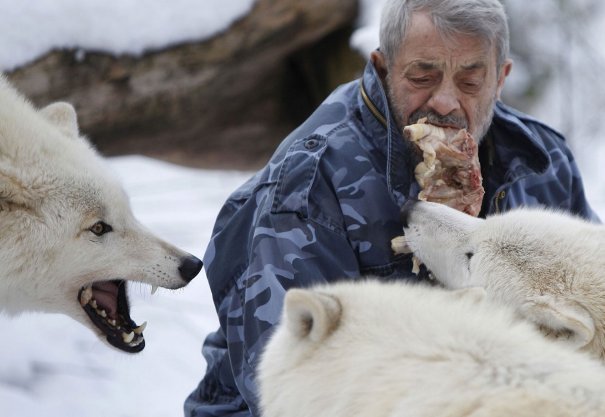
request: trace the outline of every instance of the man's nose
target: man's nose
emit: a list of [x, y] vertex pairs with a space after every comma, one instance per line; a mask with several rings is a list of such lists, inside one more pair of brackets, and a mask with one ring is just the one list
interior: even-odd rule
[[455, 85], [450, 81], [443, 80], [435, 89], [431, 97], [427, 103], [428, 106], [437, 113], [444, 116], [460, 109], [460, 104]]

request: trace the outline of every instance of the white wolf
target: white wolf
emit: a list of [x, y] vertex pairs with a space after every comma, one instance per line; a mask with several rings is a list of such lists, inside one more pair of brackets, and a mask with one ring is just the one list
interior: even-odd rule
[[115, 347], [127, 352], [140, 352], [144, 347], [143, 326], [139, 326], [130, 318], [126, 279], [151, 284], [153, 290], [158, 286], [174, 289], [182, 287], [195, 277], [202, 267], [201, 260], [155, 237], [134, 219], [126, 194], [115, 177], [110, 173], [104, 161], [80, 135], [74, 108], [66, 103], [54, 103], [38, 111], [0, 75], [0, 310], [13, 315], [28, 310], [63, 313], [82, 323]]
[[287, 292], [281, 322], [265, 348], [258, 370], [260, 401], [264, 417], [503, 417], [601, 417], [605, 415], [605, 369], [600, 361], [547, 340], [530, 324], [516, 318], [512, 310], [484, 299], [485, 292], [475, 289], [451, 291], [442, 288], [400, 283], [383, 284], [368, 281], [343, 283], [306, 290], [294, 289]]
[[[564, 213], [539, 209], [522, 208], [483, 219], [475, 218], [440, 204], [421, 202], [409, 202], [402, 208], [405, 242], [439, 282], [452, 289], [476, 286], [483, 287], [489, 297], [514, 308], [518, 313], [538, 326], [547, 335], [605, 359], [605, 226], [588, 222]], [[401, 241], [394, 240], [393, 245], [396, 251], [403, 250]]]

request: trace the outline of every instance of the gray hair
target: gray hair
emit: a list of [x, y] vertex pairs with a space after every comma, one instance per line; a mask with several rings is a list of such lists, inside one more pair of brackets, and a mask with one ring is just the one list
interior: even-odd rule
[[457, 34], [478, 36], [496, 47], [498, 72], [509, 55], [509, 32], [506, 14], [503, 6], [499, 0], [387, 0], [382, 12], [380, 31], [380, 48], [386, 59], [387, 65], [391, 65], [405, 38], [407, 29], [413, 12], [425, 11], [429, 13], [438, 32], [443, 36], [447, 38]]

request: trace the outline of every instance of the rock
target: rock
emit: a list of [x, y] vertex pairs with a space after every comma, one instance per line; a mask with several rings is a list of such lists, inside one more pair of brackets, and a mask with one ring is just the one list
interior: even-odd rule
[[357, 0], [258, 0], [252, 11], [224, 32], [202, 42], [178, 45], [159, 51], [150, 52], [141, 57], [123, 56], [118, 57], [94, 51], [53, 51], [35, 62], [7, 74], [10, 80], [36, 104], [41, 106], [55, 100], [64, 100], [73, 103], [78, 113], [81, 131], [106, 155], [138, 153], [191, 165], [252, 167], [264, 162], [279, 141], [306, 116], [335, 85], [358, 76], [363, 65], [361, 58], [348, 48], [348, 34], [357, 15]]

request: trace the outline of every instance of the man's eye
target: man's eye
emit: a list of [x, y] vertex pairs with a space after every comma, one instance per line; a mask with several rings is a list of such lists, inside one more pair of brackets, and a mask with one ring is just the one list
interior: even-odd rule
[[410, 78], [411, 82], [417, 85], [421, 86], [425, 85], [429, 85], [431, 83], [431, 79], [429, 78]]
[[99, 221], [93, 225], [89, 230], [97, 236], [100, 236], [113, 230], [111, 226], [101, 221]]
[[476, 92], [481, 89], [482, 85], [482, 83], [474, 81], [466, 81], [461, 83], [460, 84], [460, 89], [465, 92], [472, 92], [470, 93]]

